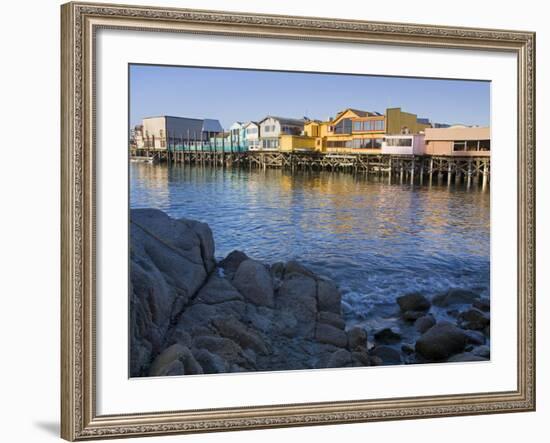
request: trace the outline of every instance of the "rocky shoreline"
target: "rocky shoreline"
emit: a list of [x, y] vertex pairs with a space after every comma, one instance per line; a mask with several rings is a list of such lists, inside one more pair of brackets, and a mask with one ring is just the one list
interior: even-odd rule
[[362, 326], [347, 328], [342, 312], [342, 296], [335, 282], [316, 274], [295, 261], [268, 265], [248, 257], [244, 252], [234, 251], [221, 261], [216, 263], [213, 235], [207, 224], [187, 219], [173, 219], [161, 211], [152, 209], [133, 209], [130, 216], [130, 373], [132, 377], [327, 368], [449, 361], [476, 361], [489, 359], [489, 302], [473, 292], [453, 289], [430, 300], [421, 294], [406, 294], [397, 298], [399, 317], [404, 329], [417, 331], [405, 339], [399, 327], [382, 329], [369, 336]]

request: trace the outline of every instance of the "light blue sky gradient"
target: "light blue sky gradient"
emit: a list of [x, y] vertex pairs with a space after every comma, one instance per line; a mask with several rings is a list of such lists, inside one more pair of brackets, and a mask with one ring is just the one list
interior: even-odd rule
[[449, 80], [355, 75], [282, 72], [224, 69], [130, 65], [130, 125], [134, 126], [147, 116], [169, 115], [198, 118], [213, 118], [219, 120], [225, 129], [236, 121], [260, 120], [267, 115], [325, 120], [343, 109], [350, 108], [384, 113], [387, 107], [401, 107], [403, 111], [415, 113], [434, 122], [485, 126], [490, 124], [490, 82], [482, 81]]

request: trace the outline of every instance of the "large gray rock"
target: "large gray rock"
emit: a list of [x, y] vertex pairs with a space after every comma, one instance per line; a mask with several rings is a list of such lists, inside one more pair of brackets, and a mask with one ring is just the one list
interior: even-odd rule
[[347, 346], [347, 336], [344, 330], [340, 329], [328, 324], [322, 323], [318, 323], [315, 332], [315, 337], [319, 342], [324, 343], [330, 344], [335, 346], [343, 348]]
[[341, 294], [336, 285], [333, 281], [326, 279], [317, 279], [317, 288], [318, 306], [319, 310], [332, 312], [338, 314], [336, 315], [341, 315]]
[[430, 329], [431, 327], [435, 325], [436, 321], [433, 315], [427, 315], [417, 319], [414, 324], [417, 331], [421, 333], [423, 333]]
[[475, 301], [480, 299], [480, 295], [472, 291], [458, 288], [451, 288], [448, 292], [435, 296], [432, 301], [434, 305], [441, 307], [447, 307], [453, 305], [471, 304]]
[[464, 349], [468, 340], [465, 332], [452, 324], [447, 322], [441, 322], [432, 327], [417, 340], [415, 347], [416, 352], [426, 359], [436, 361], [444, 360], [455, 354], [461, 353]]
[[374, 333], [374, 337], [377, 343], [382, 344], [393, 344], [398, 343], [401, 339], [401, 335], [397, 332], [389, 328], [385, 328], [381, 330]]
[[158, 354], [164, 345], [165, 338], [171, 326], [194, 295], [205, 282], [214, 265], [214, 245], [212, 233], [206, 224], [186, 220], [174, 220], [161, 211], [149, 209], [135, 209], [130, 211], [130, 343], [131, 348], [130, 371], [131, 376], [147, 376], [152, 361]]
[[317, 287], [316, 280], [312, 277], [296, 273], [289, 274], [291, 275], [286, 274], [276, 297], [276, 308], [282, 312], [287, 312], [292, 314], [297, 321], [296, 332], [299, 336], [313, 338], [317, 316]]
[[465, 329], [476, 330], [478, 331], [483, 330], [489, 325], [490, 321], [488, 317], [483, 313], [477, 309], [473, 308], [461, 313], [458, 316], [458, 322], [459, 326]]
[[383, 345], [375, 347], [370, 351], [372, 356], [380, 358], [384, 364], [388, 365], [392, 365], [401, 364], [402, 362], [401, 356], [400, 352], [388, 346]]
[[396, 300], [402, 312], [412, 311], [415, 312], [422, 312], [430, 310], [431, 305], [428, 299], [424, 295], [414, 292], [416, 293], [411, 293], [398, 297]]
[[274, 307], [274, 291], [272, 278], [266, 266], [259, 262], [254, 260], [249, 259], [242, 262], [238, 268], [232, 281], [236, 289], [244, 296], [246, 300], [256, 305]]
[[219, 263], [219, 267], [223, 269], [227, 273], [232, 277], [239, 267], [241, 263], [250, 258], [243, 252], [238, 250], [234, 250], [224, 259]]
[[348, 342], [348, 346], [350, 350], [362, 352], [362, 351], [366, 350], [367, 346], [367, 334], [363, 327], [355, 326], [348, 331], [347, 330]]
[[150, 367], [149, 376], [156, 376], [181, 375], [190, 374], [202, 374], [203, 372], [202, 368], [196, 360], [188, 348], [179, 344], [174, 344], [158, 355]]

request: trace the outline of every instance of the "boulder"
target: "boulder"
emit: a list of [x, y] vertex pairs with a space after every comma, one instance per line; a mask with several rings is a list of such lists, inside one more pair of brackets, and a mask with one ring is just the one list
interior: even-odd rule
[[361, 351], [366, 350], [367, 346], [367, 334], [364, 328], [358, 326], [354, 326], [347, 332], [348, 348], [353, 351]]
[[353, 366], [370, 366], [371, 364], [369, 354], [365, 351], [356, 352], [358, 351], [351, 353], [353, 364]]
[[212, 320], [212, 324], [217, 330], [220, 336], [228, 338], [239, 344], [244, 349], [249, 348], [258, 353], [264, 354], [264, 355], [268, 353], [268, 349], [260, 335], [250, 329], [240, 321], [232, 317], [225, 317], [223, 318], [216, 318]]
[[396, 300], [402, 312], [413, 311], [425, 312], [430, 309], [431, 305], [428, 299], [423, 295], [417, 292], [411, 293], [398, 297]]
[[458, 288], [451, 288], [448, 292], [435, 296], [432, 301], [434, 305], [441, 307], [447, 307], [453, 305], [471, 304], [480, 298], [480, 295], [472, 291], [467, 290]]
[[402, 318], [406, 321], [410, 322], [414, 322], [420, 318], [426, 315], [426, 311], [406, 311], [402, 313]]
[[415, 351], [415, 349], [414, 345], [406, 343], [401, 346], [401, 351], [406, 354], [409, 355], [413, 354]]
[[473, 349], [472, 354], [473, 354], [480, 357], [488, 359], [490, 358], [490, 347], [485, 345], [483, 345], [477, 347]]
[[487, 359], [476, 355], [470, 352], [465, 352], [463, 353], [457, 354], [449, 358], [448, 358], [447, 362], [471, 362], [482, 361], [486, 361]]
[[433, 315], [427, 315], [417, 319], [414, 324], [417, 331], [421, 333], [421, 334], [425, 332], [433, 326], [435, 325], [436, 321]]
[[323, 323], [318, 323], [315, 332], [315, 339], [322, 343], [330, 344], [344, 349], [347, 345], [347, 336], [344, 330], [335, 327], [329, 324]]
[[149, 376], [164, 376], [173, 375], [196, 374], [202, 374], [203, 372], [202, 368], [196, 360], [190, 350], [185, 346], [178, 344], [174, 344], [166, 349], [156, 357], [150, 368]]
[[466, 330], [465, 333], [467, 337], [468, 343], [475, 345], [482, 345], [485, 343], [486, 339], [483, 333], [473, 330]]
[[480, 300], [475, 300], [472, 304], [473, 307], [478, 309], [481, 311], [485, 312], [489, 312], [490, 310], [490, 303], [489, 299], [478, 299]]
[[400, 352], [388, 346], [383, 345], [374, 347], [370, 352], [370, 355], [376, 357], [380, 358], [385, 365], [390, 365], [401, 364], [402, 362], [401, 356]]
[[344, 349], [340, 349], [333, 353], [328, 360], [326, 367], [329, 368], [338, 368], [348, 366], [352, 364], [352, 357], [350, 352]]
[[326, 311], [318, 312], [318, 319], [317, 317], [318, 322], [323, 323], [329, 324], [339, 329], [345, 330], [345, 321], [341, 315]]
[[320, 311], [327, 311], [332, 312], [338, 315], [341, 315], [341, 294], [336, 285], [333, 281], [326, 279], [317, 279], [317, 295], [318, 307]]
[[303, 337], [312, 338], [314, 334], [317, 317], [317, 289], [316, 280], [311, 277], [302, 274], [294, 273], [289, 275], [285, 274], [285, 278], [277, 294], [276, 301], [276, 309], [283, 315], [291, 314], [297, 321], [295, 333]]
[[439, 322], [422, 335], [417, 341], [415, 345], [416, 352], [428, 360], [439, 361], [447, 359], [451, 356], [459, 353], [463, 351], [467, 342], [467, 336], [463, 331], [452, 324], [447, 322]]
[[374, 337], [377, 342], [383, 344], [395, 344], [401, 340], [401, 335], [390, 328], [385, 328], [381, 330], [374, 333]]
[[458, 318], [458, 322], [459, 326], [465, 329], [478, 330], [484, 330], [489, 324], [490, 320], [480, 310], [473, 308], [459, 314]]
[[255, 260], [247, 259], [241, 263], [236, 272], [232, 281], [233, 286], [243, 295], [246, 300], [256, 305], [274, 307], [274, 294], [272, 278], [265, 265]]
[[238, 250], [234, 250], [229, 254], [219, 263], [219, 267], [223, 269], [228, 275], [232, 276], [236, 272], [239, 267], [241, 263], [250, 258], [243, 252]]

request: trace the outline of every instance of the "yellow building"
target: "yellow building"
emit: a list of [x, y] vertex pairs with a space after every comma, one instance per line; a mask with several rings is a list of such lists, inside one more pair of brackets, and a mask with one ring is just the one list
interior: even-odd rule
[[371, 112], [348, 108], [338, 113], [335, 118], [328, 121], [307, 121], [304, 125], [303, 135], [280, 135], [280, 150], [288, 152], [295, 151], [313, 150], [321, 152], [334, 153], [380, 153], [385, 135], [404, 134], [416, 134], [431, 126], [427, 123], [420, 122], [416, 114], [404, 112], [399, 108], [388, 108], [385, 115], [377, 112]]

